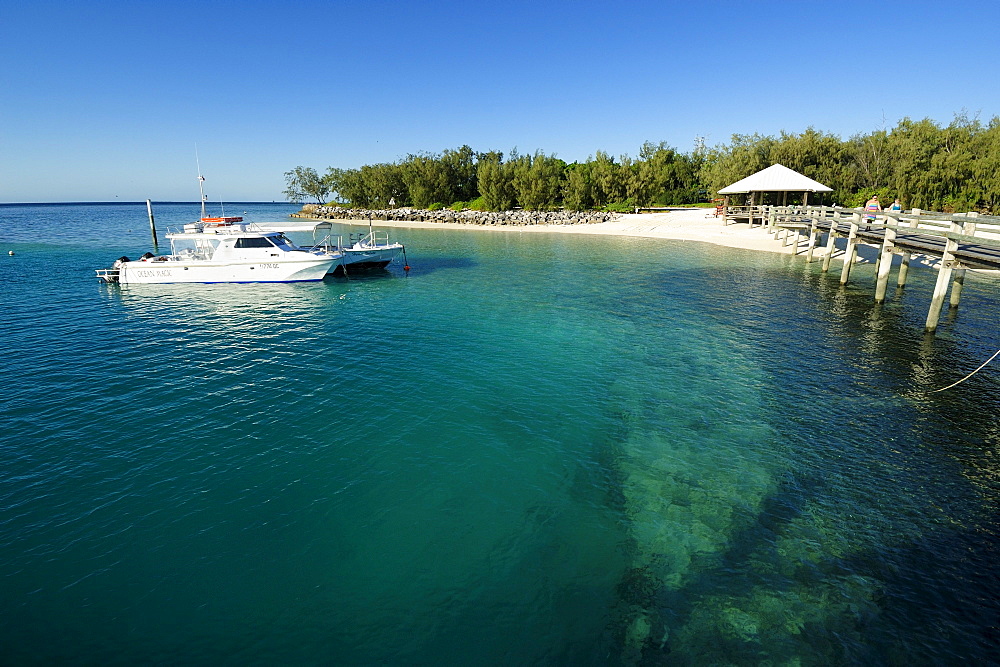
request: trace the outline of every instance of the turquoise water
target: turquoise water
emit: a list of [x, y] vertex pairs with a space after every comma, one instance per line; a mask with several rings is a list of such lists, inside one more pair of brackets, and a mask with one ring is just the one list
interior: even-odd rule
[[[0, 206], [0, 291], [4, 389], [0, 397], [0, 655], [4, 664], [656, 664], [952, 664], [996, 661], [1000, 614], [1000, 373], [995, 364], [947, 393], [928, 393], [963, 377], [1000, 347], [998, 282], [969, 280], [961, 307], [931, 339], [921, 333], [934, 275], [922, 270], [881, 308], [872, 304], [871, 267], [858, 266], [847, 289], [800, 258], [660, 240], [452, 230], [392, 230], [408, 249], [409, 276], [399, 266], [359, 279], [284, 285], [103, 286], [92, 270], [150, 249], [145, 205], [88, 205]], [[227, 205], [226, 213], [273, 221], [296, 209], [286, 205]], [[157, 204], [159, 229], [195, 219], [197, 204]]]

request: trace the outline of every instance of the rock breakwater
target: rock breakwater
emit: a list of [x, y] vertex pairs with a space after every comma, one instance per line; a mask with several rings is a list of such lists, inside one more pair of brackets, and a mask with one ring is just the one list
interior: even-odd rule
[[536, 211], [518, 210], [495, 212], [469, 210], [457, 211], [446, 209], [431, 211], [422, 209], [402, 208], [386, 210], [372, 210], [313, 205], [304, 207], [295, 217], [350, 220], [368, 220], [453, 223], [479, 225], [569, 225], [602, 223], [616, 219], [621, 216], [617, 213], [557, 211]]

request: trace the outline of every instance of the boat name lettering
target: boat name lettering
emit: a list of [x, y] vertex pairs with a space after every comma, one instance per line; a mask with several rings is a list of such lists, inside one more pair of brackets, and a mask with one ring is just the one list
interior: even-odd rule
[[136, 270], [137, 276], [146, 278], [151, 277], [168, 277], [172, 275], [171, 270], [168, 269], [164, 270]]
[[277, 269], [279, 264], [275, 263], [262, 263], [264, 264], [260, 264], [260, 268], [263, 269]]

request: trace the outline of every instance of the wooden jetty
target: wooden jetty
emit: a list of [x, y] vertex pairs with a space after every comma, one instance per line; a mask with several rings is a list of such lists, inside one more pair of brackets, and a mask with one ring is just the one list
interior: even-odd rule
[[[974, 212], [953, 214], [917, 210], [880, 212], [870, 221], [863, 210], [824, 206], [726, 206], [724, 215], [725, 223], [744, 222], [752, 226], [760, 224], [792, 246], [792, 252], [798, 254], [805, 235], [807, 263], [814, 261], [821, 236], [826, 233], [825, 246], [819, 250], [823, 272], [829, 271], [837, 237], [847, 239], [840, 279], [841, 285], [848, 282], [851, 268], [856, 262], [858, 245], [868, 245], [880, 248], [876, 269], [875, 302], [885, 302], [893, 255], [902, 255], [896, 283], [899, 288], [905, 285], [912, 256], [918, 254], [938, 259], [938, 274], [925, 326], [925, 332], [935, 332], [950, 285], [950, 308], [959, 306], [967, 269], [1000, 270], [1000, 216], [981, 216]], [[794, 232], [795, 241], [789, 240]]]

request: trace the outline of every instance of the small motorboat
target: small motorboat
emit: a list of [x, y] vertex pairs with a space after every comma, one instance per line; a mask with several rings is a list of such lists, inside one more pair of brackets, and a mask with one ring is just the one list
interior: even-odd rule
[[[404, 249], [403, 244], [389, 241], [388, 232], [373, 230], [370, 225], [368, 233], [350, 234], [346, 241], [341, 237], [333, 237], [329, 235], [322, 241], [307, 248], [340, 257], [331, 270], [332, 273], [343, 274], [358, 271], [386, 268]], [[317, 230], [332, 229], [331, 223], [320, 223], [314, 227], [314, 239]]]

